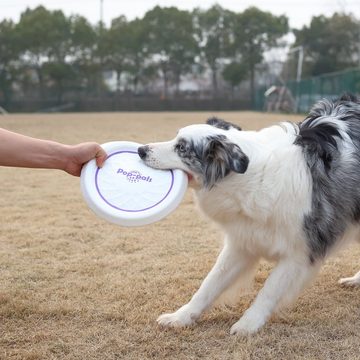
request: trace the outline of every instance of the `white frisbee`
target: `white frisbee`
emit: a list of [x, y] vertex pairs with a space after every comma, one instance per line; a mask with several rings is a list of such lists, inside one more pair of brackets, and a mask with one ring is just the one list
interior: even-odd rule
[[95, 159], [88, 162], [83, 168], [81, 174], [81, 189], [88, 206], [100, 217], [110, 222], [124, 226], [140, 226], [155, 222], [163, 218], [173, 211], [180, 203], [186, 191], [188, 183], [187, 175], [182, 170], [158, 170], [150, 168], [140, 159], [137, 150], [140, 144], [134, 142], [116, 141], [103, 144], [102, 146], [109, 156], [101, 169], [97, 167]]

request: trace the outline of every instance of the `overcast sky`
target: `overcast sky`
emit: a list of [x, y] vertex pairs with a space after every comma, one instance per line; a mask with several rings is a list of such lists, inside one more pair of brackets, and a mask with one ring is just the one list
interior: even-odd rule
[[[141, 17], [150, 9], [157, 5], [164, 6], [175, 6], [181, 9], [191, 10], [195, 7], [207, 8], [216, 3], [227, 9], [240, 12], [250, 6], [256, 6], [262, 10], [269, 11], [276, 15], [285, 14], [289, 17], [291, 27], [299, 28], [305, 24], [309, 24], [312, 16], [323, 14], [327, 16], [331, 15], [335, 12], [343, 11], [353, 13], [356, 17], [360, 18], [360, 0], [255, 0], [251, 1], [235, 0], [182, 0], [178, 1], [168, 0], [103, 0], [104, 21], [108, 25], [113, 18], [123, 14], [130, 20], [136, 17]], [[41, 4], [50, 9], [62, 9], [66, 15], [77, 14], [85, 16], [90, 22], [95, 23], [99, 21], [100, 15], [100, 0], [0, 0], [0, 21], [6, 18], [11, 18], [17, 22], [22, 11], [27, 7], [33, 8]]]

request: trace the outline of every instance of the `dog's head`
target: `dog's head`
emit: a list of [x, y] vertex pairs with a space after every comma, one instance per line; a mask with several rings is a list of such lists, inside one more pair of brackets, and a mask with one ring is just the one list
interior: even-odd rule
[[191, 180], [195, 181], [198, 185], [210, 188], [232, 172], [243, 174], [247, 169], [249, 161], [248, 157], [237, 144], [230, 140], [230, 132], [242, 130], [238, 126], [215, 118], [207, 120], [207, 124], [199, 125], [193, 125], [180, 129], [177, 135], [173, 140], [166, 142], [154, 143], [139, 147], [138, 151], [139, 155], [148, 166], [159, 169], [181, 169], [185, 171]]

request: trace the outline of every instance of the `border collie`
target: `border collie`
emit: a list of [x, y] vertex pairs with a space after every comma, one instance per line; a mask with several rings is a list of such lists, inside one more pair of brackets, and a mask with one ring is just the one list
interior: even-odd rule
[[[297, 124], [286, 122], [257, 131], [243, 131], [236, 125], [214, 118], [208, 120], [206, 124], [188, 126], [181, 129], [173, 140], [145, 145], [138, 149], [139, 155], [147, 165], [159, 169], [179, 168], [185, 171], [188, 175], [195, 194], [196, 203], [203, 213], [221, 228], [225, 237], [224, 246], [214, 266], [190, 301], [175, 312], [161, 315], [158, 319], [159, 324], [166, 327], [179, 327], [192, 325], [203, 312], [219, 301], [237, 294], [253, 277], [260, 258], [276, 261], [276, 265], [252, 304], [232, 327], [231, 334], [249, 334], [258, 331], [274, 313], [294, 301], [301, 291], [314, 277], [329, 254], [351, 239], [360, 240], [360, 101], [351, 95], [345, 95], [336, 101], [322, 100], [313, 107], [305, 120]], [[360, 272], [353, 277], [340, 280], [344, 285], [360, 285]]]

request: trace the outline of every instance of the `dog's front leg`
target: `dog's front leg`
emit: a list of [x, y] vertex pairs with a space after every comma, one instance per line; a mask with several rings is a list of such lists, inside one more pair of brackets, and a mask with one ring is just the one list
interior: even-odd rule
[[239, 321], [234, 324], [231, 329], [230, 334], [245, 335], [257, 332], [266, 322], [274, 311], [279, 309], [283, 305], [289, 304], [296, 299], [300, 292], [315, 275], [320, 267], [319, 263], [311, 265], [308, 259], [299, 260], [291, 259], [284, 259], [279, 262], [266, 281], [263, 287], [258, 294], [253, 304], [244, 314]]
[[206, 309], [208, 309], [221, 294], [225, 290], [235, 281], [241, 272], [253, 267], [255, 261], [257, 260], [252, 257], [243, 253], [239, 253], [239, 250], [235, 249], [228, 243], [226, 243], [217, 260], [214, 266], [190, 301], [173, 313], [161, 315], [157, 320], [161, 326], [172, 327], [179, 327], [188, 326], [194, 323]]

